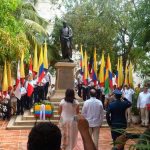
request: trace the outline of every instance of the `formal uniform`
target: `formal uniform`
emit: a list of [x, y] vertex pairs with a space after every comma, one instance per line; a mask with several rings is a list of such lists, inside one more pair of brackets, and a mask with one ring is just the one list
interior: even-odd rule
[[117, 137], [123, 134], [124, 133], [127, 126], [127, 122], [125, 113], [127, 108], [129, 108], [131, 106], [131, 102], [130, 102], [125, 98], [121, 99], [122, 92], [119, 90], [114, 90], [114, 92], [113, 92], [115, 95], [116, 99], [109, 104], [107, 110], [106, 117], [108, 125], [111, 127], [111, 133], [113, 141], [115, 141]]

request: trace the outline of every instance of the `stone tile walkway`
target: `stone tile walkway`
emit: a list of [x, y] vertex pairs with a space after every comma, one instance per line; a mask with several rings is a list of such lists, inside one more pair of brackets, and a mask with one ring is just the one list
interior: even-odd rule
[[[5, 129], [8, 122], [6, 121], [0, 121], [0, 150], [26, 150], [27, 141], [30, 130], [7, 130]], [[99, 146], [100, 146], [99, 150], [111, 150], [111, 140], [110, 129], [108, 128], [101, 128], [100, 133]], [[82, 140], [80, 135], [79, 133], [77, 145], [75, 149], [73, 150], [84, 150], [83, 147]], [[134, 126], [128, 129], [131, 132], [135, 132], [142, 133], [144, 129], [137, 126]], [[128, 150], [130, 145], [135, 143], [135, 141], [133, 140], [129, 140], [126, 145], [125, 150]]]

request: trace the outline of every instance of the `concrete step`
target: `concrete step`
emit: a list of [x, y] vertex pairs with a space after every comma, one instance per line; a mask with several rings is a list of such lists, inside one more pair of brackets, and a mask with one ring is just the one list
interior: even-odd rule
[[6, 128], [8, 130], [15, 130], [26, 129], [30, 129], [34, 126], [32, 125], [28, 125], [24, 126], [20, 125], [15, 125], [16, 116], [12, 116], [14, 117], [11, 117], [11, 119], [8, 124]]
[[[18, 129], [30, 129], [35, 125], [36, 119], [35, 120], [34, 116], [28, 116], [26, 119], [27, 120], [24, 120], [25, 118], [21, 115], [17, 116], [12, 117], [7, 126], [7, 129], [15, 129], [13, 130]], [[55, 124], [58, 125], [59, 121], [58, 118], [51, 118], [50, 121]], [[108, 125], [106, 121], [106, 119], [104, 119], [104, 121], [102, 125], [103, 128], [108, 127]], [[37, 120], [37, 123], [42, 122], [49, 122], [49, 120], [44, 120], [46, 121], [41, 120]]]
[[[12, 117], [7, 126], [7, 129], [30, 129], [35, 125], [36, 119], [34, 116], [33, 112], [33, 108], [30, 110], [26, 110], [24, 113], [24, 115], [14, 116]], [[50, 121], [54, 123], [54, 124], [58, 124], [59, 120], [58, 110], [59, 104], [61, 102], [53, 102], [55, 101], [51, 102], [53, 104], [54, 108], [54, 117], [50, 119]], [[106, 120], [106, 117], [104, 117], [104, 119], [102, 127], [108, 127]], [[80, 102], [80, 112], [81, 114], [82, 107], [84, 102]], [[49, 122], [49, 120], [46, 120], [45, 121], [41, 120], [38, 119], [37, 122]], [[106, 114], [105, 112], [104, 114]]]
[[[22, 120], [35, 120], [37, 119], [33, 116], [35, 115], [27, 115], [29, 116], [24, 116], [23, 115]], [[59, 115], [55, 115], [50, 119], [53, 120], [59, 120]]]
[[22, 115], [18, 115], [14, 123], [16, 124], [14, 125], [23, 126], [32, 126], [36, 123], [35, 122], [39, 123], [40, 122], [49, 122], [50, 121], [55, 124], [58, 124], [58, 120], [51, 120], [53, 119], [49, 120], [35, 120], [37, 119], [33, 120], [23, 120], [23, 116]]

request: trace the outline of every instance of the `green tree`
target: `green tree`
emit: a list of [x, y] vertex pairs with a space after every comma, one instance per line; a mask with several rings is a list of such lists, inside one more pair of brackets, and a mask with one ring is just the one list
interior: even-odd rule
[[[10, 0], [1, 0], [0, 3], [0, 48], [0, 64], [2, 65], [4, 61], [5, 60], [10, 61], [17, 60], [20, 56], [21, 51], [23, 50], [27, 50], [29, 45], [25, 34], [24, 33], [24, 27], [21, 21], [16, 19], [14, 14], [17, 8], [21, 1], [15, 0], [13, 2]], [[27, 53], [29, 52], [27, 51], [26, 51]]]

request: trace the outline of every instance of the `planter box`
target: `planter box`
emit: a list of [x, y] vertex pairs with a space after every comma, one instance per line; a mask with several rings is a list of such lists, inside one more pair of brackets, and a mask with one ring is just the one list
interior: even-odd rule
[[35, 118], [39, 119], [40, 117], [41, 105], [44, 104], [45, 106], [45, 118], [50, 119], [53, 115], [54, 109], [51, 103], [35, 103], [34, 106], [34, 114]]
[[133, 125], [134, 124], [138, 124], [142, 121], [141, 120], [139, 115], [132, 115], [131, 117]]

